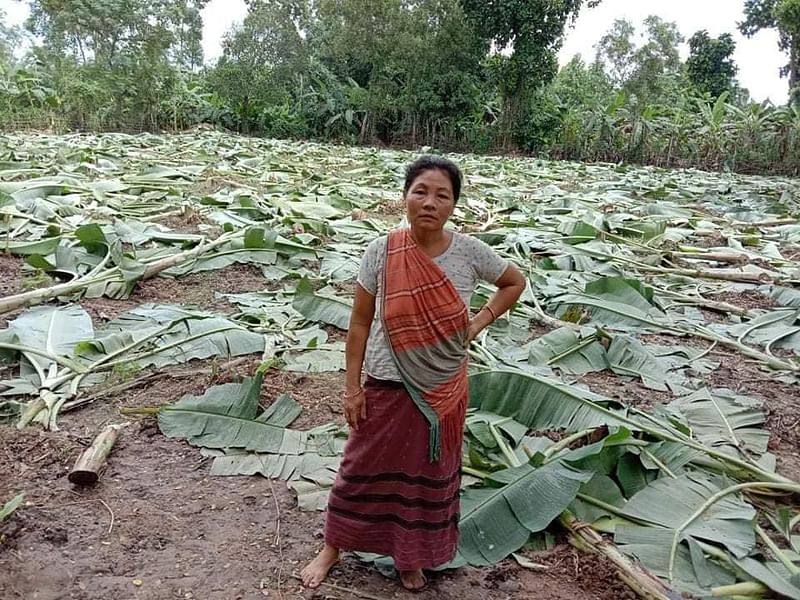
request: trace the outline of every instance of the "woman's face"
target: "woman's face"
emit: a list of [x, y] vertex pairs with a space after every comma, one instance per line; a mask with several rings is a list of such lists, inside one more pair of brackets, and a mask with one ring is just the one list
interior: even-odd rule
[[446, 172], [439, 169], [429, 169], [418, 175], [409, 188], [405, 196], [409, 224], [415, 229], [427, 231], [441, 230], [453, 212], [455, 204], [454, 195], [450, 179]]

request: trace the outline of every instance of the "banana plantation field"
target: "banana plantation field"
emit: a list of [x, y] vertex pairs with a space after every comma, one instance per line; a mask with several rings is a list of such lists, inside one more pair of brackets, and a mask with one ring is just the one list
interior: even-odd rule
[[[350, 555], [317, 593], [302, 589], [294, 575], [321, 545], [323, 512], [347, 434], [340, 406], [345, 333], [359, 260], [368, 242], [402, 222], [402, 174], [413, 153], [248, 139], [208, 131], [170, 137], [10, 135], [0, 140], [0, 598], [387, 598], [401, 596], [389, 558]], [[522, 268], [530, 283], [518, 306], [473, 342], [459, 553], [450, 568], [433, 575], [423, 598], [456, 599], [790, 598], [800, 600], [800, 180], [455, 155], [468, 180], [453, 225], [491, 245]], [[77, 459], [107, 425], [117, 440], [94, 486], [74, 486], [67, 478]], [[472, 299], [477, 308], [491, 292], [486, 287]]]

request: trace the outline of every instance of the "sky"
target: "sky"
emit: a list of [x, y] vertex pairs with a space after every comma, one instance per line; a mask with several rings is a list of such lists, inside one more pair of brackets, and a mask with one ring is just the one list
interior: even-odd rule
[[[634, 23], [638, 32], [642, 30], [642, 21], [649, 15], [656, 15], [667, 21], [674, 21], [687, 39], [697, 30], [706, 29], [713, 36], [728, 32], [733, 34], [738, 46], [734, 58], [739, 68], [738, 77], [741, 85], [747, 88], [756, 101], [770, 100], [776, 104], [784, 104], [787, 100], [788, 80], [779, 78], [779, 70], [788, 60], [777, 48], [777, 34], [774, 30], [763, 31], [749, 40], [738, 33], [735, 25], [743, 18], [742, 11], [744, 0], [604, 0], [598, 8], [582, 10], [574, 27], [569, 30], [559, 56], [561, 64], [568, 62], [576, 53], [588, 60], [594, 59], [594, 46], [618, 18], [626, 18]], [[243, 0], [210, 0], [203, 12], [204, 23], [203, 44], [206, 60], [211, 62], [220, 56], [222, 35], [234, 24], [241, 21], [247, 13]], [[27, 6], [23, 3], [0, 0], [11, 24], [22, 23], [27, 14]], [[684, 57], [688, 56], [688, 43], [681, 49]]]

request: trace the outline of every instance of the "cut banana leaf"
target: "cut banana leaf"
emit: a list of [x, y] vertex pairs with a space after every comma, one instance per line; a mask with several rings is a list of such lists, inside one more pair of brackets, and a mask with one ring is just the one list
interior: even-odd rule
[[304, 279], [297, 284], [293, 303], [293, 307], [308, 320], [329, 324], [344, 330], [348, 329], [352, 304], [342, 299], [329, 297], [315, 294], [308, 280]]
[[496, 473], [491, 478], [492, 483], [502, 487], [467, 488], [462, 496], [461, 509], [459, 552], [471, 565], [486, 565], [496, 563], [522, 547], [532, 533], [544, 530], [574, 499], [582, 484], [591, 479], [591, 474], [575, 470], [560, 462], [555, 461], [537, 468], [528, 464]]
[[272, 425], [256, 419], [263, 375], [259, 373], [255, 377], [246, 379], [240, 383], [231, 383], [213, 387], [201, 396], [187, 395], [175, 404], [164, 408], [160, 411], [158, 420], [161, 431], [167, 437], [184, 438], [193, 445], [209, 448], [240, 448], [253, 452], [293, 455], [299, 455], [309, 450], [309, 437], [307, 433]]
[[591, 392], [550, 379], [511, 371], [493, 371], [470, 376], [470, 407], [510, 417], [532, 429], [548, 429], [557, 428], [575, 432], [603, 425], [620, 426], [636, 429], [636, 422], [630, 418], [626, 410], [613, 401]]

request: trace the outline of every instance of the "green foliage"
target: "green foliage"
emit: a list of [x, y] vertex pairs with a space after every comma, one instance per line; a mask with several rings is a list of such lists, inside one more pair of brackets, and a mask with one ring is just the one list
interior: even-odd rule
[[645, 20], [646, 33], [643, 44], [637, 46], [633, 38], [636, 32], [635, 28], [630, 22], [623, 19], [617, 20], [609, 31], [600, 41], [597, 46], [597, 60], [609, 63], [612, 81], [629, 95], [635, 96], [640, 100], [650, 102], [669, 99], [670, 80], [679, 77], [681, 65], [679, 47], [684, 41], [675, 23], [667, 22], [655, 16], [649, 16]]
[[196, 0], [168, 2], [153, 0], [132, 3], [125, 0], [104, 0], [88, 4], [79, 0], [56, 3], [31, 0], [27, 30], [42, 43], [36, 44], [20, 66], [11, 65], [12, 81], [21, 77], [37, 85], [34, 97], [10, 90], [6, 97], [9, 112], [52, 120], [57, 113], [70, 127], [91, 129], [120, 128], [156, 129], [169, 126], [182, 127], [197, 121], [186, 120], [186, 112], [200, 108], [190, 92], [197, 87], [187, 83], [188, 76], [202, 65], [202, 21], [200, 12], [208, 0]]
[[731, 35], [726, 33], [715, 39], [711, 38], [706, 30], [702, 30], [695, 33], [689, 41], [691, 54], [686, 63], [687, 75], [690, 81], [701, 94], [707, 93], [716, 98], [726, 91], [733, 91], [735, 84], [735, 77], [738, 69], [732, 59], [736, 45]]
[[[248, 0], [245, 20], [226, 33], [219, 61], [201, 69], [201, 11], [208, 0], [102, 0], [89, 6], [81, 0], [58, 3], [31, 0], [27, 31], [0, 26], [0, 127], [29, 126], [59, 130], [178, 131], [205, 123], [257, 136], [482, 152], [520, 151], [568, 159], [793, 174], [800, 171], [800, 119], [795, 108], [750, 104], [747, 92], [736, 85], [732, 38], [726, 33], [715, 39], [700, 31], [690, 41], [691, 55], [684, 65], [679, 52], [683, 39], [675, 24], [651, 15], [638, 30], [630, 21], [618, 20], [598, 44], [595, 60], [590, 63], [576, 57], [557, 72], [556, 54], [566, 29], [579, 12], [598, 2], [526, 0], [487, 3], [471, 0]], [[800, 0], [749, 0], [741, 30], [749, 35], [766, 26], [779, 29], [782, 47], [796, 62]], [[21, 46], [30, 48], [24, 56], [10, 51]]]
[[2, 523], [5, 519], [9, 518], [14, 511], [23, 503], [24, 499], [24, 494], [20, 493], [7, 501], [0, 509], [0, 523]]
[[745, 20], [739, 24], [739, 30], [745, 35], [750, 37], [763, 29], [777, 29], [779, 34], [779, 48], [788, 54], [790, 60], [782, 70], [782, 76], [788, 76], [790, 96], [794, 104], [800, 104], [800, 62], [800, 0], [745, 0], [744, 12]]
[[663, 166], [696, 166], [709, 169], [727, 169], [751, 172], [773, 172], [796, 173], [800, 171], [799, 146], [800, 125], [797, 108], [752, 104], [733, 79], [737, 67], [729, 57], [734, 45], [729, 35], [714, 40], [701, 31], [690, 40], [693, 51], [685, 67], [680, 62], [678, 48], [681, 38], [674, 25], [653, 17], [648, 19], [644, 44], [636, 45], [634, 26], [623, 20], [617, 21], [598, 45], [597, 61], [589, 66], [576, 58], [563, 68], [547, 92], [558, 99], [561, 121], [550, 147], [551, 156], [578, 160], [645, 163]]
[[[580, 0], [566, 0], [559, 2], [551, 2], [547, 0], [518, 0], [502, 2], [485, 2], [481, 0], [462, 0], [465, 13], [480, 37], [497, 48], [510, 50], [509, 56], [496, 57], [493, 63], [499, 93], [503, 102], [501, 122], [501, 144], [508, 148], [512, 140], [516, 146], [529, 150], [539, 149], [549, 125], [535, 120], [538, 113], [536, 93], [553, 80], [557, 70], [557, 51], [561, 44], [566, 26], [575, 19], [584, 2]], [[587, 6], [593, 7], [599, 4], [599, 0], [589, 0]]]

